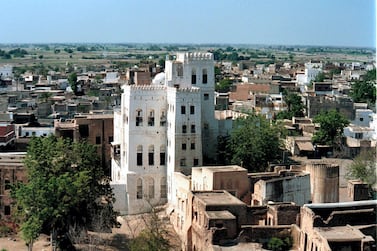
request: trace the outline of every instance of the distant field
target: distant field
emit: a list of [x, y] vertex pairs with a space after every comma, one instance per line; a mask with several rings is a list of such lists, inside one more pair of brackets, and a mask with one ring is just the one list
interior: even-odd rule
[[[23, 66], [47, 66], [51, 69], [55, 67], [63, 67], [69, 65], [87, 66], [92, 65], [111, 65], [115, 62], [132, 65], [144, 60], [157, 62], [165, 58], [166, 54], [173, 54], [177, 51], [199, 51], [203, 51], [223, 49], [224, 50], [230, 47], [192, 46], [188, 46], [184, 47], [164, 45], [165, 46], [149, 45], [134, 46], [128, 45], [96, 45], [92, 44], [84, 45], [62, 45], [58, 44], [52, 45], [5, 45], [0, 44], [0, 49], [6, 52], [16, 48], [20, 48], [29, 52], [23, 58], [19, 57], [15, 57], [10, 59], [4, 59], [0, 57], [0, 64], [11, 64], [16, 67]], [[342, 48], [338, 49], [330, 48], [320, 49], [302, 48], [288, 49], [285, 47], [269, 47], [263, 48], [245, 48], [241, 47], [233, 50], [239, 54], [246, 56], [252, 54], [258, 56], [250, 58], [251, 62], [259, 63], [282, 62], [296, 62], [301, 63], [306, 62], [312, 59], [330, 62], [350, 62], [354, 61], [363, 62], [370, 62], [375, 60], [375, 54], [373, 50], [367, 49], [346, 49]], [[77, 51], [82, 47], [87, 51]], [[269, 55], [269, 57], [262, 55]], [[308, 51], [314, 51], [309, 53]]]

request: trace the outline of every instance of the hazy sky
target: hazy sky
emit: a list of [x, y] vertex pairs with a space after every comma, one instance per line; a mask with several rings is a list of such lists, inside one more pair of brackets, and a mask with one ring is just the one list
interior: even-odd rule
[[149, 43], [229, 43], [252, 44], [362, 46], [375, 47], [376, 39], [376, 11], [375, 0], [190, 0], [33, 0], [0, 0], [0, 43], [40, 43], [91, 42], [118, 43], [136, 42]]

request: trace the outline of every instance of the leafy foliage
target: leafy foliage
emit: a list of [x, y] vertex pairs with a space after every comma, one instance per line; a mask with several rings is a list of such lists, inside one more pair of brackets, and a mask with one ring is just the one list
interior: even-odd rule
[[377, 165], [376, 160], [376, 151], [370, 151], [372, 150], [368, 151], [361, 151], [361, 152], [353, 161], [347, 168], [347, 172], [346, 176], [349, 178], [355, 179], [359, 179], [363, 182], [367, 183], [370, 187], [376, 183], [376, 169]]
[[326, 76], [323, 72], [319, 72], [315, 78], [314, 81], [317, 82], [323, 82]]
[[323, 144], [327, 144], [333, 146], [342, 134], [345, 127], [349, 124], [349, 121], [341, 114], [335, 110], [326, 111], [322, 112], [315, 117], [313, 121], [315, 123], [319, 123], [320, 127], [318, 131], [315, 132], [312, 139], [314, 143]]
[[252, 172], [265, 171], [269, 162], [277, 160], [279, 157], [281, 141], [280, 137], [283, 131], [283, 127], [280, 126], [280, 124], [272, 123], [260, 115], [251, 114], [244, 118], [240, 118], [236, 121], [234, 130], [232, 132], [230, 140], [230, 148], [232, 155], [231, 163], [240, 165]]
[[230, 91], [230, 90], [231, 85], [232, 87], [233, 81], [228, 78], [224, 78], [226, 79], [222, 79], [220, 82], [216, 84], [215, 89], [218, 92], [222, 93], [226, 93]]
[[31, 244], [37, 238], [40, 233], [53, 233], [53, 237], [62, 249], [68, 244], [61, 244], [67, 241], [66, 235], [71, 225], [80, 225], [90, 229], [97, 214], [105, 213], [107, 217], [102, 228], [111, 227], [115, 222], [115, 214], [112, 208], [113, 194], [99, 162], [95, 147], [85, 142], [77, 142], [73, 143], [67, 140], [50, 136], [45, 138], [33, 138], [30, 142], [25, 162], [28, 173], [28, 183], [19, 185], [12, 190], [12, 194], [16, 201], [16, 208], [21, 209], [17, 212], [21, 222], [21, 235], [27, 244]]
[[155, 208], [153, 208], [149, 219], [144, 219], [147, 226], [138, 236], [130, 241], [129, 246], [130, 251], [148, 251], [152, 250], [165, 251], [171, 250], [172, 246], [168, 240], [169, 234], [167, 230], [164, 226], [165, 226], [161, 219], [159, 218]]
[[77, 74], [75, 73], [71, 73], [68, 77], [68, 81], [74, 93], [78, 92], [77, 91]]
[[292, 246], [292, 240], [288, 237], [281, 239], [276, 237], [272, 237], [268, 243], [268, 247], [270, 250], [277, 251], [281, 251], [290, 250], [290, 249]]
[[360, 102], [375, 103], [376, 99], [376, 69], [375, 69], [368, 71], [363, 80], [359, 80], [352, 84], [351, 94], [350, 94], [354, 101], [355, 102]]
[[301, 98], [298, 94], [293, 92], [288, 92], [290, 93], [285, 92], [284, 94], [284, 98], [285, 102], [287, 105], [287, 111], [282, 111], [277, 114], [277, 119], [290, 119], [293, 117], [303, 117], [304, 115], [304, 106], [301, 100]]

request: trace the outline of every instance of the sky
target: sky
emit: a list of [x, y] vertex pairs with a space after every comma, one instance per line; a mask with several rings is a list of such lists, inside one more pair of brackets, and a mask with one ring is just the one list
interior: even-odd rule
[[231, 44], [301, 45], [328, 46], [363, 47], [376, 47], [376, 0], [370, 0], [186, 0], [27, 0], [0, 0], [0, 43], [185, 43], [204, 44], [208, 43]]

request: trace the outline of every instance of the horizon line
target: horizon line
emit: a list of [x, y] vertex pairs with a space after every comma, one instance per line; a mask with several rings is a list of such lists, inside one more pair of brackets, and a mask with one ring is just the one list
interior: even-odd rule
[[365, 49], [371, 49], [376, 50], [376, 47], [368, 46], [363, 46], [351, 45], [353, 46], [345, 45], [311, 45], [307, 44], [303, 45], [297, 44], [280, 44], [258, 43], [231, 43], [223, 42], [225, 43], [213, 42], [198, 43], [190, 42], [184, 42], [186, 43], [180, 42], [0, 42], [0, 45], [47, 45], [49, 44], [64, 45], [101, 44], [108, 45], [174, 45], [189, 46], [193, 45], [200, 46], [227, 46], [231, 45], [236, 46], [258, 46], [281, 47], [281, 46], [289, 48], [292, 47], [315, 47], [342, 48]]

